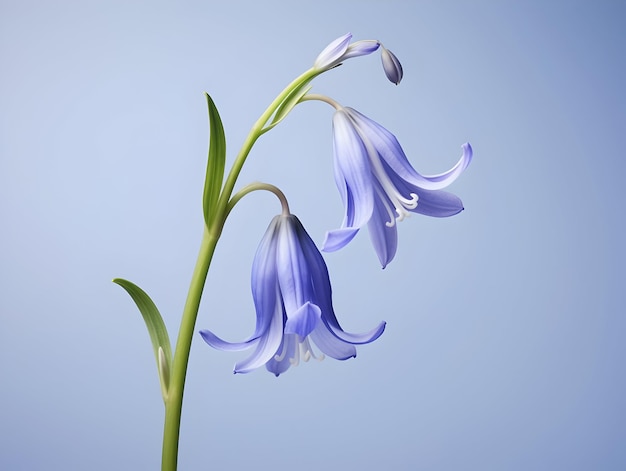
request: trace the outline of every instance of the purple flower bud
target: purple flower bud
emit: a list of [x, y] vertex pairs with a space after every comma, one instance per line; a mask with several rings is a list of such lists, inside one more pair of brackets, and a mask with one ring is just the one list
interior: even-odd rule
[[364, 40], [349, 44], [352, 37], [352, 33], [348, 33], [331, 42], [319, 55], [315, 61], [314, 68], [320, 70], [328, 70], [338, 65], [348, 58], [356, 57], [369, 54], [377, 50], [379, 46], [379, 42], [374, 40]]
[[402, 65], [394, 54], [383, 46], [381, 44], [381, 58], [383, 67], [386, 75], [389, 80], [397, 85], [399, 84], [403, 76], [403, 72]]

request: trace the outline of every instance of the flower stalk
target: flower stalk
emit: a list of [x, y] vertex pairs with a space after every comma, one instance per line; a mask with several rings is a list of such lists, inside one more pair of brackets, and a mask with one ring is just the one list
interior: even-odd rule
[[211, 234], [205, 228], [197, 261], [194, 270], [183, 313], [174, 355], [173, 364], [167, 398], [165, 402], [165, 418], [162, 453], [162, 471], [173, 471], [177, 470], [178, 449], [183, 396], [190, 349], [203, 290], [211, 261], [219, 238]]

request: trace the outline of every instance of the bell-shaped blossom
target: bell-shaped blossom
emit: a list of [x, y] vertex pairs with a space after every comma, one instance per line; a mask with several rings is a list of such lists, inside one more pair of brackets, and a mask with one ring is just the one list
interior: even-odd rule
[[334, 158], [335, 179], [345, 207], [345, 215], [341, 228], [328, 232], [323, 247], [324, 251], [335, 251], [349, 243], [363, 226], [367, 224], [372, 243], [383, 268], [394, 258], [397, 248], [397, 232], [396, 223], [412, 212], [435, 217], [447, 217], [458, 213], [464, 209], [461, 201], [457, 196], [441, 190], [454, 181], [468, 166], [472, 157], [472, 149], [469, 143], [462, 145], [462, 157], [451, 169], [438, 175], [426, 176], [419, 174], [411, 165], [395, 136], [382, 126], [353, 109], [339, 106], [333, 118]]
[[253, 352], [248, 358], [236, 363], [234, 373], [246, 373], [265, 364], [267, 369], [277, 376], [302, 359], [318, 358], [313, 351], [312, 344], [316, 345], [323, 355], [342, 360], [357, 356], [355, 345], [369, 343], [376, 339], [383, 333], [385, 326], [384, 321], [367, 334], [351, 334], [343, 331], [334, 314], [331, 296], [331, 286], [326, 265], [321, 254], [296, 216], [283, 214], [275, 217], [271, 222], [259, 246], [253, 263], [251, 281], [252, 293], [256, 311], [256, 330], [247, 340], [237, 343], [230, 343], [219, 338], [210, 331], [201, 331], [202, 338], [214, 348], [227, 351], [254, 348]]

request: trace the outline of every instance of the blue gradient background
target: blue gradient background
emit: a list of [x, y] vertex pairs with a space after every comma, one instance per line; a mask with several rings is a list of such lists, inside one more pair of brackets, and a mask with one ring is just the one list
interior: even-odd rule
[[[374, 1], [240, 2], [5, 1], [0, 2], [0, 470], [150, 470], [159, 468], [163, 410], [148, 334], [129, 296], [109, 281], [118, 275], [136, 282], [153, 296], [171, 331], [176, 331], [201, 235], [201, 195], [208, 136], [204, 90], [212, 95], [222, 113], [231, 159], [254, 121], [286, 83], [310, 66], [326, 43], [350, 30], [357, 39], [378, 38], [402, 60], [406, 78], [397, 88], [386, 81], [377, 56], [354, 60], [316, 80], [314, 88], [377, 120], [397, 135], [415, 167], [424, 174], [445, 171], [458, 159], [462, 142], [471, 141], [476, 160], [450, 190], [462, 197], [467, 211], [453, 218], [440, 220], [414, 216], [401, 223], [398, 257], [382, 271], [365, 232], [341, 252], [327, 255], [338, 317], [347, 331], [365, 331], [384, 318], [388, 329], [377, 342], [360, 348], [356, 360], [305, 363], [277, 379], [261, 369], [249, 375], [232, 375], [232, 365], [243, 355], [213, 351], [196, 337], [192, 349], [182, 427], [180, 469], [239, 469], [550, 470], [626, 470], [624, 266], [623, 139], [626, 129], [626, 3], [617, 1], [443, 2]], [[332, 178], [331, 109], [320, 103], [305, 103], [256, 145], [240, 181], [265, 180], [281, 187], [316, 242], [341, 222], [342, 206]], [[270, 194], [246, 198], [230, 218], [210, 273], [198, 324], [234, 341], [248, 336], [255, 324], [248, 276], [254, 251], [278, 205]]]

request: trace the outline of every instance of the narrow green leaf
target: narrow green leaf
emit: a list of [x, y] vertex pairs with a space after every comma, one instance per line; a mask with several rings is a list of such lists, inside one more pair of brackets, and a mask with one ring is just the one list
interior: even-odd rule
[[206, 174], [203, 197], [203, 208], [205, 223], [208, 227], [212, 218], [222, 186], [224, 173], [226, 153], [226, 143], [224, 131], [221, 119], [216, 106], [211, 97], [205, 92], [208, 106], [210, 138]]
[[262, 132], [267, 132], [281, 122], [300, 101], [304, 95], [309, 92], [312, 86], [307, 86], [308, 81], [303, 83], [292, 91], [281, 104], [274, 115], [271, 124], [264, 128]]
[[169, 384], [169, 373], [171, 370], [172, 358], [172, 354], [168, 332], [161, 316], [156, 306], [146, 292], [131, 282], [120, 278], [117, 278], [112, 281], [124, 288], [135, 302], [142, 315], [148, 330], [152, 344], [158, 369], [162, 393], [165, 400]]

